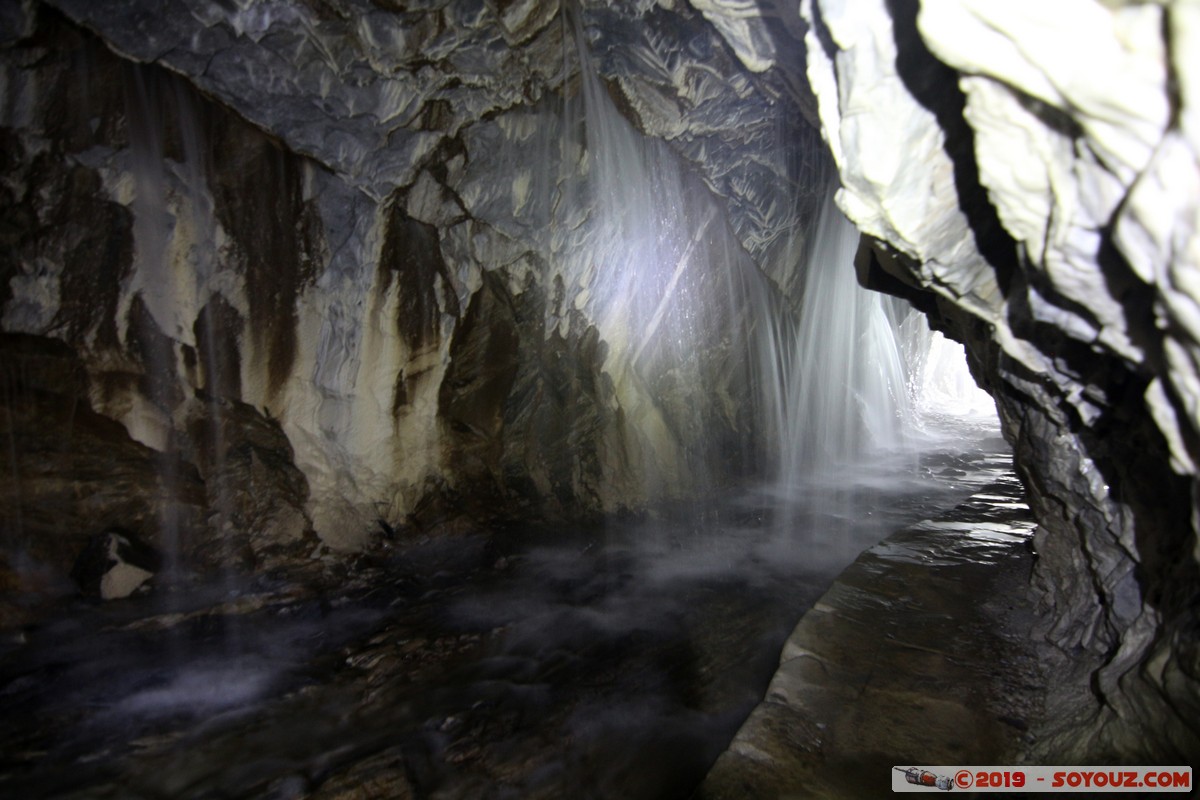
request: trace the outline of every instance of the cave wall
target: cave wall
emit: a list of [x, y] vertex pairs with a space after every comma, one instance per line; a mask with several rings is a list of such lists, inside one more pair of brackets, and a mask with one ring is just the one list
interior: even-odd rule
[[[5, 590], [54, 583], [92, 529], [119, 524], [171, 539], [191, 559], [268, 568], [327, 548], [361, 548], [374, 531], [452, 531], [465, 513], [569, 518], [703, 495], [707, 486], [760, 467], [771, 443], [752, 345], [756, 324], [794, 308], [802, 276], [796, 268], [825, 156], [805, 121], [820, 121], [843, 186], [838, 203], [868, 237], [858, 263], [860, 282], [906, 298], [967, 347], [974, 375], [994, 395], [1040, 524], [1038, 579], [1046, 589], [1046, 637], [1076, 658], [1080, 673], [1063, 682], [1058, 752], [1132, 758], [1196, 753], [1200, 643], [1195, 496], [1200, 439], [1198, 331], [1197, 4], [1191, 3], [804, 0], [802, 4], [721, 2], [521, 2], [26, 0], [0, 5], [1, 312], [3, 353]], [[669, 202], [641, 228], [624, 213], [649, 175]]]
[[842, 180], [838, 203], [866, 235], [858, 266], [864, 283], [911, 299], [938, 326], [966, 344], [975, 378], [993, 394], [1039, 523], [1037, 579], [1045, 590], [1046, 637], [1073, 657], [1079, 671], [1058, 685], [1043, 756], [1132, 760], [1195, 756], [1200, 750], [1196, 720], [1200, 718], [1200, 577], [1195, 508], [1200, 413], [1196, 404], [1200, 187], [1196, 36], [1200, 31], [1200, 7], [1193, 3], [992, 3], [961, 0], [804, 0], [809, 76], [819, 100], [822, 124]]
[[[90, 532], [112, 525], [133, 529], [189, 563], [271, 569], [330, 550], [353, 551], [396, 531], [452, 532], [489, 518], [572, 519], [704, 496], [710, 487], [765, 468], [774, 444], [757, 392], [752, 344], [756, 321], [792, 306], [799, 283], [796, 268], [825, 163], [813, 129], [811, 95], [780, 63], [798, 58], [798, 30], [759, 21], [713, 24], [729, 15], [680, 5], [444, 2], [80, 2], [6, 3], [0, 13], [4, 238], [0, 279], [9, 456], [4, 463], [5, 586], [63, 572]], [[665, 189], [657, 209], [632, 192], [651, 183]], [[130, 477], [108, 480], [105, 458]], [[59, 454], [53, 470], [38, 465], [50, 449]]]

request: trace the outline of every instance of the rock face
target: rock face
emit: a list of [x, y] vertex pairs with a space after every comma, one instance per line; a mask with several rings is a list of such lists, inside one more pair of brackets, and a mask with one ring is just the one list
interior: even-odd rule
[[117, 423], [148, 465], [170, 453], [162, 491], [188, 494], [189, 521], [139, 525], [162, 515], [147, 507], [126, 521], [105, 512], [80, 527], [54, 563], [67, 566], [90, 530], [123, 524], [184, 559], [271, 569], [324, 547], [351, 552], [382, 531], [459, 530], [462, 519], [495, 516], [573, 519], [702, 495], [716, 483], [764, 469], [774, 443], [770, 394], [759, 390], [756, 340], [795, 298], [804, 232], [827, 161], [804, 115], [812, 101], [799, 73], [799, 21], [740, 20], [736, 9], [644, 4], [303, 2], [63, 2], [8, 3], [0, 20], [5, 246], [0, 265], [0, 319], [6, 332], [65, 346], [80, 366], [71, 401]]
[[130, 531], [113, 527], [92, 537], [72, 568], [72, 577], [86, 594], [105, 600], [124, 598], [139, 590], [162, 566], [160, 554]]
[[0, 572], [5, 578], [0, 596], [0, 624], [6, 626], [30, 620], [44, 603], [80, 590], [97, 596], [102, 574], [107, 571], [107, 545], [98, 546], [100, 567], [74, 586], [67, 575], [93, 536], [114, 526], [152, 538], [161, 529], [170, 530], [181, 552], [190, 549], [204, 517], [204, 487], [196, 470], [172, 455], [160, 453], [133, 440], [120, 424], [94, 411], [88, 403], [86, 369], [72, 350], [60, 340], [4, 333], [0, 338], [0, 415], [7, 451], [0, 465], [0, 520], [3, 524], [3, 548], [0, 552]]
[[2, 489], [6, 525], [0, 585], [25, 587], [46, 563], [64, 574], [93, 531], [120, 524], [184, 561], [272, 569], [326, 548], [353, 551], [377, 531], [459, 530], [462, 519], [501, 515], [563, 520], [703, 496], [710, 487], [761, 469], [772, 453], [772, 350], [758, 346], [799, 307], [800, 259], [828, 158], [809, 123], [819, 118], [843, 186], [839, 204], [869, 239], [858, 260], [860, 282], [905, 297], [968, 347], [975, 375], [995, 397], [1039, 522], [1037, 579], [1047, 588], [1048, 636], [1081, 665], [1059, 752], [1134, 759], [1196, 753], [1200, 670], [1195, 502], [1200, 439], [1198, 82], [1197, 4], [932, 0], [805, 0], [801, 5], [719, 0], [599, 3], [348, 0], [21, 0], [0, 7], [0, 302], [10, 454]]
[[1199, 753], [1200, 657], [1197, 617], [1198, 546], [1194, 510], [1200, 425], [1196, 396], [1197, 362], [1200, 174], [1196, 48], [1200, 9], [1195, 3], [988, 3], [966, 0], [806, 0], [808, 69], [844, 188], [838, 203], [867, 236], [859, 273], [867, 283], [907, 297], [968, 347], [976, 377], [994, 394], [1040, 525], [1037, 576], [1047, 590], [1048, 638], [1078, 658], [1083, 696], [1060, 697], [1064, 733], [1048, 750], [1122, 759]]

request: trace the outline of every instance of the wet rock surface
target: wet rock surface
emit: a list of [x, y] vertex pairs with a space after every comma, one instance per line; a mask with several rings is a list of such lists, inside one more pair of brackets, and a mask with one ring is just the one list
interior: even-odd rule
[[[771, 464], [778, 443], [765, 375], [784, 360], [763, 331], [793, 329], [813, 208], [828, 176], [815, 111], [843, 186], [842, 207], [871, 240], [858, 263], [861, 282], [906, 298], [968, 347], [975, 376], [995, 396], [1040, 528], [1035, 581], [1046, 590], [1046, 636], [1074, 659], [1057, 746], [1074, 760], [1188, 758], [1200, 750], [1196, 540], [1197, 368], [1197, 10], [1192, 3], [987, 4], [970, 0], [804, 0], [800, 10], [771, 2], [404, 3], [362, 0], [133, 2], [8, 2], [0, 12], [0, 322], [6, 332], [69, 347], [83, 368], [53, 394], [88, 400], [46, 408], [8, 399], [12, 476], [2, 488], [6, 528], [0, 585], [21, 597], [4, 618], [28, 622], [36, 598], [61, 596], [66, 572], [91, 533], [117, 523], [146, 535], [155, 526], [197, 565], [304, 569], [322, 547], [353, 553], [428, 511], [442, 533], [503, 517], [578, 520], [692, 499]], [[64, 425], [80, 434], [63, 443], [48, 432]], [[472, 515], [437, 508], [472, 502]]]
[[439, 486], [473, 504], [477, 517], [580, 519], [704, 493], [716, 480], [763, 470], [774, 440], [756, 413], [746, 354], [758, 311], [785, 309], [798, 295], [800, 250], [825, 159], [804, 111], [811, 99], [801, 80], [760, 67], [798, 60], [795, 28], [731, 7], [627, 3], [395, 4], [348, 0], [296, 3], [78, 3], [16, 3], [0, 17], [0, 62], [7, 101], [0, 113], [6, 248], [0, 256], [0, 316], [5, 330], [67, 342], [83, 361], [93, 410], [124, 425], [134, 440], [161, 452], [184, 450], [197, 468], [214, 447], [195, 440], [203, 415], [246, 406], [277, 422], [307, 489], [277, 475], [281, 510], [215, 507], [225, 485], [252, 470], [226, 470], [206, 487], [213, 552], [224, 521], [267, 528], [266, 541], [237, 543], [233, 557], [243, 563], [295, 561], [287, 547], [315, 532], [326, 546], [346, 552], [366, 547], [379, 519], [396, 528]]
[[996, 401], [1039, 527], [1036, 581], [1047, 593], [1044, 636], [1072, 658], [1071, 687], [1056, 704], [1064, 724], [1056, 742], [1067, 760], [1109, 759], [1135, 763], [1193, 759], [1200, 750], [1200, 687], [1193, 667], [1197, 626], [1196, 430], [1196, 285], [1177, 278], [1197, 270], [1197, 61], [1183, 49], [1200, 30], [1195, 6], [1082, 2], [1048, 11], [1029, 3], [1001, 8], [970, 0], [806, 0], [809, 73], [841, 180], [840, 205], [867, 236], [858, 261], [864, 283], [905, 297], [966, 346], [974, 374]]
[[251, 573], [304, 565], [319, 543], [304, 508], [310, 491], [305, 477], [295, 464], [292, 448], [278, 421], [241, 402], [200, 395], [192, 405], [185, 435], [178, 447], [195, 462], [205, 484], [206, 500], [211, 513], [208, 523], [215, 535], [198, 544], [192, 561], [212, 568], [239, 569]]
[[124, 598], [143, 588], [146, 584], [162, 566], [161, 554], [135, 534], [122, 528], [110, 528], [91, 537], [71, 570], [71, 576], [84, 594], [106, 600]]
[[[293, 463], [291, 447], [276, 422], [244, 404], [200, 396], [179, 403], [190, 415], [185, 434], [165, 453], [133, 440], [124, 426], [92, 409], [86, 369], [77, 353], [64, 343], [41, 337], [5, 334], [0, 335], [0, 408], [8, 452], [0, 464], [0, 559], [8, 576], [0, 600], [2, 627], [32, 623], [46, 603], [79, 591], [107, 599], [129, 593], [155, 572], [169, 582], [214, 572], [304, 568], [317, 544], [304, 510], [307, 482]], [[109, 533], [127, 540], [122, 546]]]
[[1036, 735], [1046, 729], [1044, 699], [1047, 684], [1067, 659], [1036, 639], [1038, 594], [1031, 590], [1033, 522], [1019, 482], [1008, 471], [1008, 459], [996, 457], [987, 469], [963, 478], [976, 484], [976, 493], [953, 510], [900, 531], [860, 555], [817, 600], [788, 639], [767, 693], [708, 775], [699, 794], [702, 798], [817, 797], [867, 797], [890, 792], [892, 767], [940, 764], [1017, 764], [1037, 750]]
[[84, 369], [76, 354], [64, 344], [43, 338], [0, 334], [0, 412], [8, 452], [0, 464], [0, 559], [8, 576], [0, 602], [0, 628], [23, 624], [35, 619], [44, 602], [72, 594], [81, 588], [71, 581], [69, 574], [91, 539], [114, 525], [155, 544], [164, 519], [175, 520], [176, 546], [186, 550], [203, 517], [204, 487], [195, 468], [133, 441], [121, 425], [93, 411], [88, 402]]
[[303, 585], [293, 581], [223, 582], [185, 594], [165, 591], [82, 609], [5, 641], [0, 657], [0, 792], [24, 797], [557, 797], [580, 792], [599, 798], [687, 798], [762, 695], [788, 631], [853, 555], [894, 529], [962, 501], [977, 473], [992, 475], [996, 440], [962, 454], [939, 452], [861, 472], [861, 485], [817, 488], [785, 505], [774, 491], [735, 497], [695, 514], [654, 521], [614, 520], [594, 529], [478, 532], [390, 545], [349, 560], [326, 561], [324, 577]]

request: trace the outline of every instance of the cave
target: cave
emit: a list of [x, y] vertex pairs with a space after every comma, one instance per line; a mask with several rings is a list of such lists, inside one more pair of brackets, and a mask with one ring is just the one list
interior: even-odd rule
[[8, 0], [0, 5], [0, 437], [0, 793], [16, 797], [526, 798], [742, 798], [875, 796], [952, 766], [1159, 765], [1187, 789], [1200, 744], [1200, 279], [1200, 5], [1109, 0], [1001, 4], [970, 0], [182, 0]]

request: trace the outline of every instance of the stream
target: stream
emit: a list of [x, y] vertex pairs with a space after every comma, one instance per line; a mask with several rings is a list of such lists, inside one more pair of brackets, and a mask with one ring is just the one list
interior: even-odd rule
[[855, 556], [898, 529], [952, 507], [1000, 474], [1011, 474], [1011, 457], [993, 421], [947, 423], [920, 450], [790, 487], [732, 491], [701, 510], [679, 511], [648, 519], [613, 519], [582, 529], [514, 529], [403, 543], [360, 557], [334, 591], [316, 595], [301, 585], [264, 578], [230, 592], [227, 586], [198, 587], [184, 595], [139, 597], [98, 606], [78, 602], [49, 624], [8, 636], [0, 646], [0, 796], [29, 798], [688, 798], [763, 695], [787, 635]]

